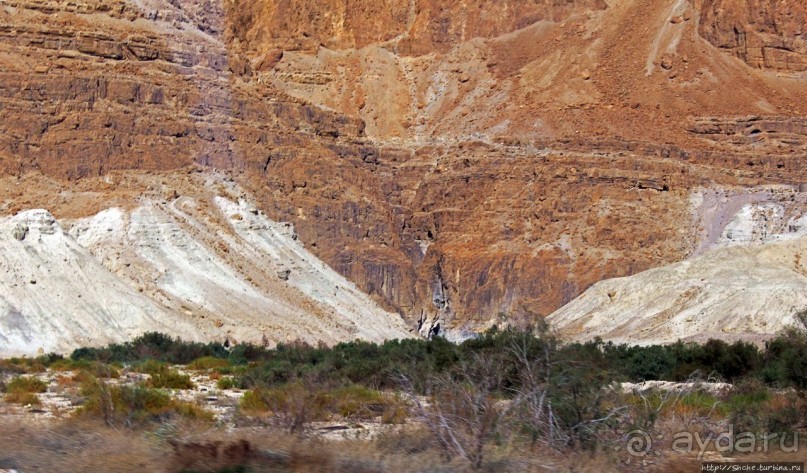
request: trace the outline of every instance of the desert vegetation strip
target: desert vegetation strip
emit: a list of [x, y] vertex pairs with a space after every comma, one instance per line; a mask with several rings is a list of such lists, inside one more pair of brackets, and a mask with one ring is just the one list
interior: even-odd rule
[[187, 342], [156, 333], [146, 334], [130, 342], [99, 348], [82, 348], [74, 351], [68, 361], [54, 355], [31, 359], [13, 359], [3, 362], [4, 369], [19, 372], [40, 370], [52, 363], [98, 363], [137, 364], [160, 362], [188, 366], [193, 369], [210, 369], [232, 376], [240, 388], [275, 387], [300, 379], [312, 379], [322, 383], [337, 385], [358, 384], [374, 389], [395, 390], [400, 388], [400, 378], [405, 377], [421, 395], [427, 392], [427, 379], [432, 376], [452, 373], [480, 357], [495, 358], [507, 375], [500, 394], [519, 386], [520, 362], [514, 347], [519, 346], [536, 356], [543, 356], [559, 369], [570, 369], [583, 365], [588, 370], [603, 373], [603, 382], [641, 382], [651, 380], [683, 382], [693, 378], [736, 382], [751, 378], [773, 388], [807, 388], [807, 334], [796, 329], [788, 330], [760, 346], [742, 341], [731, 343], [714, 339], [702, 344], [679, 342], [668, 345], [635, 346], [609, 343], [596, 340], [585, 343], [562, 344], [543, 329], [530, 328], [526, 330], [492, 330], [457, 345], [441, 338], [394, 340], [379, 344], [362, 341], [345, 342], [332, 346], [314, 346], [301, 342], [279, 344], [274, 348], [245, 344], [229, 347], [216, 343]]
[[[59, 389], [69, 395], [76, 406], [62, 422], [88, 422], [117, 430], [157, 432], [189, 466], [204, 463], [205, 448], [197, 448], [196, 456], [189, 454], [185, 435], [175, 432], [178, 424], [195, 431], [235, 431], [226, 440], [236, 446], [245, 429], [308, 439], [359, 439], [372, 449], [389, 449], [396, 454], [411, 451], [433, 455], [429, 458], [460, 468], [492, 468], [504, 460], [509, 471], [525, 471], [535, 449], [559, 455], [575, 452], [606, 455], [608, 464], [625, 466], [634, 457], [622, 449], [634, 431], [669, 440], [675, 432], [714, 433], [729, 429], [760, 435], [775, 431], [784, 438], [801, 430], [807, 420], [803, 393], [807, 384], [807, 334], [796, 330], [787, 331], [760, 347], [744, 342], [728, 343], [714, 339], [704, 344], [682, 343], [645, 347], [610, 344], [596, 340], [585, 344], [562, 344], [540, 326], [521, 330], [492, 330], [457, 345], [438, 337], [430, 340], [396, 340], [379, 344], [357, 341], [331, 346], [312, 346], [298, 341], [273, 347], [187, 342], [152, 332], [127, 343], [75, 350], [69, 358], [54, 355], [0, 361], [5, 404], [37, 409], [37, 397]], [[656, 447], [655, 464], [686, 457], [665, 445]], [[263, 452], [232, 461], [245, 467], [267, 461]], [[507, 462], [524, 462], [521, 469]]]

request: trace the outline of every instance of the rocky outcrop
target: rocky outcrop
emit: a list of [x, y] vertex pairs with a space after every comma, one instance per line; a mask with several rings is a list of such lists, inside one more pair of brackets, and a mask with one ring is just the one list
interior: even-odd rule
[[315, 50], [321, 46], [332, 49], [360, 48], [377, 43], [387, 44], [402, 54], [417, 56], [446, 51], [456, 45], [477, 37], [492, 38], [526, 27], [542, 20], [560, 21], [571, 14], [607, 8], [605, 0], [565, 0], [557, 1], [541, 0], [532, 2], [476, 0], [460, 3], [447, 0], [395, 0], [379, 1], [362, 0], [351, 2], [343, 0], [260, 0], [232, 2], [228, 8], [231, 33], [247, 51], [264, 51], [274, 48], [289, 50]]
[[703, 37], [717, 47], [726, 50], [756, 68], [787, 72], [800, 72], [807, 71], [807, 41], [805, 27], [807, 23], [807, 8], [801, 0], [699, 0], [701, 13], [699, 31]]
[[805, 146], [807, 142], [807, 118], [799, 117], [771, 116], [752, 116], [748, 117], [698, 117], [693, 119], [688, 128], [690, 132], [715, 141], [728, 141], [737, 145], [764, 144], [772, 144], [781, 148], [785, 146], [797, 148]]
[[694, 259], [650, 270], [630, 277], [599, 282], [572, 302], [549, 316], [547, 320], [566, 340], [585, 341], [597, 337], [618, 343], [645, 344], [671, 343], [680, 340], [702, 342], [712, 338], [761, 342], [788, 327], [804, 328], [796, 315], [807, 308], [807, 273], [801, 263], [807, 249], [807, 237], [792, 241], [758, 246], [717, 249]]
[[608, 143], [584, 142], [560, 144], [565, 151], [530, 152], [522, 148], [475, 143], [458, 146], [423, 147], [415, 152], [384, 148], [373, 159], [348, 158], [338, 161], [293, 153], [277, 154], [268, 165], [263, 200], [279, 220], [294, 220], [301, 240], [311, 244], [324, 260], [376, 297], [423, 327], [440, 318], [443, 330], [485, 326], [503, 321], [498, 314], [546, 315], [567, 302], [590, 285], [610, 275], [629, 275], [664, 262], [682, 260], [697, 246], [698, 236], [691, 205], [691, 190], [702, 186], [754, 184], [760, 171], [770, 179], [791, 182], [799, 174], [797, 157], [787, 157], [788, 169], [779, 169], [774, 160], [749, 168], [732, 153], [698, 156], [670, 148], [623, 144], [624, 149]]
[[[0, 267], [3, 291], [0, 301], [0, 356], [35, 355], [39, 349], [50, 351], [64, 351], [86, 344], [92, 344], [124, 339], [146, 331], [167, 331], [187, 334], [187, 338], [198, 338], [198, 334], [181, 320], [176, 320], [164, 309], [118, 279], [64, 232], [60, 224], [46, 210], [30, 210], [0, 220], [0, 251], [3, 255], [3, 263]], [[20, 240], [17, 232], [21, 225], [27, 228], [26, 237]]]
[[693, 195], [693, 204], [700, 216], [697, 223], [702, 243], [692, 257], [680, 262], [639, 273], [629, 277], [605, 280], [597, 283], [574, 300], [549, 316], [547, 320], [566, 340], [585, 341], [598, 337], [618, 343], [644, 344], [671, 343], [678, 340], [701, 341], [713, 338], [759, 342], [789, 327], [805, 328], [798, 314], [807, 310], [807, 268], [804, 263], [807, 252], [807, 197], [795, 185], [752, 189], [708, 189]]

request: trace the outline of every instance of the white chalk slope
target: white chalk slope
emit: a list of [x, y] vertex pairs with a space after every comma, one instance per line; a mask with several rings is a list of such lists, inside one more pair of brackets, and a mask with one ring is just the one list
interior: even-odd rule
[[124, 339], [147, 330], [169, 331], [175, 333], [188, 333], [193, 339], [199, 334], [182, 320], [173, 320], [168, 312], [112, 274], [85, 249], [64, 233], [61, 227], [49, 213], [43, 210], [30, 210], [0, 221], [0, 355], [37, 353], [38, 348], [47, 351], [88, 344], [95, 344]]
[[320, 341], [331, 343], [359, 338], [377, 341], [412, 336], [399, 316], [385, 311], [353, 285], [307, 251], [297, 240], [291, 225], [271, 221], [244, 201], [221, 196], [203, 200], [181, 198], [168, 202], [147, 201], [131, 212], [113, 208], [86, 219], [63, 223], [68, 232], [46, 210], [31, 210], [0, 220], [0, 356], [71, 350], [75, 347], [127, 340], [146, 331], [159, 331], [194, 340], [278, 342], [300, 339], [313, 343]]
[[[794, 315], [807, 309], [807, 219], [804, 212], [805, 194], [779, 190], [776, 194], [738, 207], [728, 217], [710, 208], [710, 214], [719, 215], [722, 222], [713, 243], [701, 247], [700, 254], [684, 261], [640, 273], [629, 277], [604, 280], [594, 285], [577, 298], [548, 317], [548, 321], [565, 340], [584, 341], [598, 337], [615, 342], [636, 344], [669, 343], [678, 340], [704, 340], [710, 338], [760, 341], [788, 327], [801, 325]], [[725, 207], [743, 196], [731, 195], [717, 199]], [[709, 228], [715, 222], [699, 222], [700, 228]]]

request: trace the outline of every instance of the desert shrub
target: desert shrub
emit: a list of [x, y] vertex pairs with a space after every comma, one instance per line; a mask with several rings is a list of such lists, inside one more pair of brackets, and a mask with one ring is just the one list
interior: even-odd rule
[[191, 380], [189, 375], [185, 375], [173, 370], [165, 363], [151, 359], [149, 359], [134, 366], [133, 369], [138, 372], [150, 375], [150, 380], [146, 383], [151, 387], [155, 388], [178, 389], [193, 389], [194, 385]]
[[506, 371], [502, 367], [500, 358], [488, 354], [476, 356], [454, 372], [432, 377], [429, 389], [431, 393], [428, 404], [415, 401], [414, 412], [420, 422], [433, 436], [436, 443], [447, 460], [458, 457], [468, 462], [470, 468], [477, 469], [482, 467], [487, 445], [492, 442], [501, 434], [504, 424], [508, 421], [513, 404], [504, 402], [499, 395]]
[[211, 412], [192, 402], [172, 400], [172, 409], [179, 415], [185, 418], [190, 419], [211, 422], [215, 420], [215, 416]]
[[782, 335], [766, 343], [766, 348], [764, 356], [764, 367], [761, 371], [761, 377], [767, 383], [779, 386], [792, 386], [798, 389], [807, 389], [807, 334], [797, 330], [789, 330]]
[[210, 370], [227, 367], [231, 364], [227, 360], [210, 356], [206, 356], [204, 357], [198, 358], [189, 364], [187, 368], [191, 370]]
[[765, 427], [765, 431], [770, 432], [779, 432], [786, 433], [795, 432], [803, 428], [807, 419], [807, 404], [805, 404], [805, 400], [794, 391], [785, 391], [776, 394], [768, 401], [764, 419]]
[[162, 390], [151, 387], [143, 383], [132, 385], [124, 385], [112, 386], [101, 380], [93, 379], [82, 384], [81, 393], [85, 399], [83, 404], [77, 412], [77, 416], [85, 416], [101, 418], [110, 426], [124, 425], [129, 426], [144, 422], [165, 420], [174, 416], [179, 416], [196, 420], [208, 421], [213, 419], [212, 415], [197, 405], [186, 402], [173, 400], [170, 395]]
[[252, 414], [265, 413], [269, 411], [269, 406], [263, 397], [262, 389], [258, 388], [252, 390], [246, 391], [240, 401], [239, 406], [241, 410], [247, 413]]
[[32, 359], [26, 358], [14, 357], [6, 360], [0, 360], [0, 373], [23, 374], [41, 373], [46, 371], [47, 367], [42, 359], [36, 358]]
[[230, 350], [228, 355], [225, 356], [230, 364], [235, 365], [243, 365], [253, 361], [264, 359], [267, 355], [268, 351], [262, 346], [258, 346], [250, 344], [238, 344]]
[[409, 408], [408, 403], [396, 395], [395, 401], [385, 405], [384, 409], [381, 416], [381, 422], [384, 424], [402, 424], [406, 423], [409, 416]]
[[387, 407], [393, 403], [391, 399], [378, 392], [359, 385], [349, 385], [351, 386], [342, 387], [327, 393], [328, 401], [327, 409], [333, 413], [337, 413], [344, 418], [357, 419], [370, 419], [382, 415]]
[[50, 369], [54, 371], [66, 371], [89, 370], [94, 366], [95, 362], [87, 360], [79, 360], [65, 359], [63, 358], [57, 361], [56, 361], [49, 366]]
[[41, 402], [37, 394], [30, 392], [8, 392], [4, 397], [5, 402], [18, 404], [25, 405], [37, 406], [41, 404]]
[[166, 370], [161, 372], [153, 373], [149, 381], [149, 386], [156, 388], [179, 389], [193, 389], [195, 386], [191, 380], [189, 375], [185, 375], [172, 370]]
[[758, 379], [749, 379], [738, 384], [726, 400], [730, 419], [736, 430], [758, 432], [789, 432], [794, 430], [804, 423], [807, 412], [805, 402], [798, 392], [793, 390], [782, 390], [774, 393]]
[[50, 369], [54, 371], [76, 371], [77, 375], [74, 377], [90, 376], [99, 378], [116, 379], [120, 377], [120, 372], [118, 368], [109, 364], [99, 362], [84, 360], [61, 359], [50, 366]]
[[194, 342], [187, 342], [160, 333], [150, 332], [123, 344], [112, 344], [102, 348], [79, 348], [72, 353], [70, 358], [74, 360], [91, 360], [107, 362], [131, 363], [149, 359], [158, 360], [175, 364], [187, 364], [198, 358], [205, 357], [227, 358], [229, 353], [222, 343], [211, 343], [205, 344]]
[[136, 372], [147, 374], [151, 375], [151, 374], [163, 372], [169, 369], [169, 367], [167, 363], [153, 359], [147, 359], [143, 361], [132, 365], [131, 369]]
[[170, 410], [171, 398], [167, 393], [149, 387], [143, 384], [139, 384], [132, 386], [111, 386], [97, 380], [83, 385], [81, 394], [87, 397], [80, 411], [84, 413], [99, 414], [104, 416], [108, 423], [115, 418], [121, 418], [128, 423], [134, 420], [145, 420], [151, 417], [157, 417], [165, 414]]
[[47, 384], [43, 381], [35, 377], [19, 376], [11, 379], [7, 384], [6, 388], [7, 392], [19, 392], [42, 393], [47, 391]]
[[232, 377], [223, 377], [217, 380], [217, 388], [220, 389], [224, 390], [236, 388], [235, 383]]
[[57, 354], [52, 353], [44, 355], [38, 356], [34, 358], [22, 357], [14, 357], [0, 361], [0, 374], [6, 373], [17, 374], [28, 374], [41, 373], [46, 371], [48, 367], [63, 360], [63, 356]]
[[569, 445], [584, 448], [596, 448], [597, 433], [601, 430], [613, 426], [616, 420], [612, 418], [615, 410], [613, 398], [617, 397], [613, 390], [606, 389], [618, 376], [612, 369], [601, 348], [601, 342], [595, 341], [590, 343], [570, 345], [562, 348], [557, 353], [547, 389], [547, 394], [552, 403], [554, 415], [560, 428], [564, 430]]
[[719, 398], [708, 392], [697, 387], [680, 390], [655, 389], [650, 391], [627, 393], [624, 398], [630, 409], [630, 429], [655, 429], [658, 422], [670, 418], [678, 418], [688, 425], [701, 420], [710, 420], [716, 418], [724, 418], [726, 414], [725, 404]]
[[23, 405], [40, 405], [40, 400], [36, 393], [43, 393], [47, 391], [47, 384], [38, 378], [25, 376], [16, 376], [3, 386], [5, 393], [4, 400], [9, 403], [15, 403]]
[[247, 391], [240, 401], [240, 409], [247, 414], [268, 414], [291, 431], [299, 431], [309, 422], [326, 420], [333, 417], [355, 420], [364, 420], [373, 419], [380, 416], [385, 423], [404, 423], [407, 415], [407, 404], [401, 397], [386, 394], [358, 385], [351, 385], [328, 389], [322, 386], [317, 386], [309, 382], [295, 382], [273, 388], [257, 388]]
[[329, 399], [322, 392], [298, 382], [271, 389], [255, 389], [246, 393], [241, 402], [240, 407], [244, 412], [263, 413], [268, 413], [271, 420], [290, 433], [299, 433], [305, 430], [310, 422], [325, 420], [329, 417], [328, 409]]
[[685, 394], [678, 400], [677, 404], [673, 407], [677, 414], [683, 414], [689, 417], [695, 416], [702, 417], [717, 415], [722, 417], [725, 416], [728, 408], [725, 403], [710, 393], [700, 389], [695, 390]]
[[771, 392], [767, 387], [758, 381], [753, 379], [737, 384], [729, 395], [725, 402], [728, 409], [732, 412], [741, 412], [758, 410], [771, 399]]

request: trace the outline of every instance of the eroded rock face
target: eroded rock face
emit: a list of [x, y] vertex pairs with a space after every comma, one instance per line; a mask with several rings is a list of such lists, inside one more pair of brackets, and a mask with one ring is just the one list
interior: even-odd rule
[[[327, 0], [238, 2], [141, 0], [68, 2], [21, 0], [0, 3], [0, 171], [14, 177], [34, 172], [61, 179], [86, 181], [121, 170], [188, 172], [194, 164], [227, 170], [256, 197], [256, 206], [274, 220], [293, 222], [301, 243], [382, 305], [401, 314], [423, 332], [481, 328], [504, 321], [499, 313], [546, 315], [603, 278], [626, 275], [684, 258], [699, 246], [699, 236], [689, 203], [693, 188], [770, 183], [797, 185], [807, 182], [805, 115], [807, 100], [802, 78], [783, 78], [726, 61], [724, 52], [698, 43], [698, 15], [726, 15], [714, 1], [691, 4], [583, 1], [493, 2], [400, 1], [347, 3]], [[31, 192], [22, 189], [8, 193], [4, 209], [26, 210]], [[293, 268], [277, 268], [273, 276], [296, 278]], [[104, 209], [97, 201], [85, 217]], [[741, 17], [746, 10], [723, 2]], [[103, 197], [108, 188], [93, 189]]]
[[450, 0], [385, 0], [381, 1], [309, 0], [298, 1], [284, 0], [239, 1], [231, 2], [228, 8], [231, 30], [235, 38], [253, 50], [280, 48], [290, 50], [315, 50], [321, 46], [334, 49], [360, 48], [376, 43], [386, 43], [403, 54], [416, 56], [445, 51], [460, 43], [477, 37], [492, 38], [520, 29], [542, 20], [560, 21], [571, 14], [606, 8], [605, 0], [542, 0], [527, 2], [512, 0], [498, 1], [482, 0], [460, 3]]
[[[49, 175], [75, 179], [100, 174], [116, 169], [176, 169], [194, 162], [221, 167], [246, 168], [250, 161], [261, 167], [267, 147], [287, 145], [317, 148], [320, 136], [327, 141], [340, 136], [362, 136], [362, 121], [330, 113], [257, 84], [244, 88], [237, 77], [246, 73], [244, 63], [230, 57], [227, 49], [215, 38], [203, 33], [212, 20], [197, 20], [201, 27], [180, 9], [153, 10], [122, 2], [116, 7], [104, 3], [18, 2], [0, 9], [0, 47], [8, 59], [0, 59], [0, 119], [2, 166], [7, 174], [39, 169]], [[94, 21], [84, 13], [108, 15], [108, 22]]]
[[700, 34], [715, 46], [729, 51], [753, 67], [763, 69], [791, 72], [801, 72], [807, 70], [807, 41], [805, 27], [807, 23], [807, 6], [799, 0], [701, 0]]

